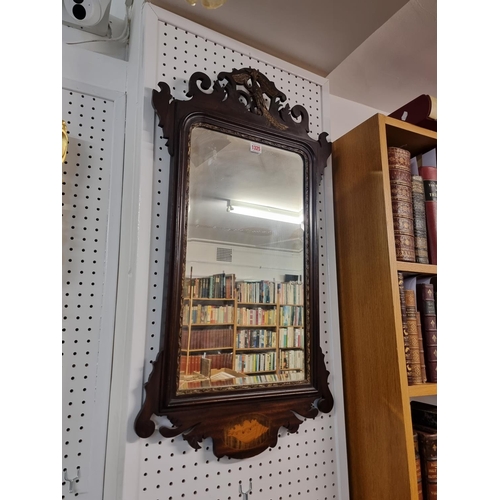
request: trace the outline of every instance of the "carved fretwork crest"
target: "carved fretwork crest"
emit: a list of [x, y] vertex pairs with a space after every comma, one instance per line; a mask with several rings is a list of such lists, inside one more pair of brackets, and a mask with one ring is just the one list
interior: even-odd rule
[[165, 136], [168, 140], [169, 154], [175, 156], [175, 148], [171, 138], [176, 126], [175, 120], [190, 112], [196, 106], [211, 111], [238, 116], [247, 122], [257, 124], [291, 137], [296, 136], [302, 138], [312, 145], [316, 156], [316, 167], [321, 176], [326, 165], [327, 160], [331, 153], [331, 143], [327, 139], [327, 132], [322, 132], [316, 141], [309, 137], [309, 116], [307, 110], [301, 105], [290, 106], [286, 101], [286, 96], [264, 75], [255, 68], [242, 68], [227, 72], [220, 72], [212, 88], [212, 80], [202, 72], [194, 72], [189, 81], [186, 101], [179, 101], [173, 98], [169, 86], [164, 82], [159, 82], [160, 92], [153, 90], [153, 104], [160, 118], [159, 126], [163, 128]]

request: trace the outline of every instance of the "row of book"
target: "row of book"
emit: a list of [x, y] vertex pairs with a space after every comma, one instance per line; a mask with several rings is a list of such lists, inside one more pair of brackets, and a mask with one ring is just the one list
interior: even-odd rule
[[402, 272], [398, 272], [398, 281], [402, 322], [407, 376], [409, 386], [428, 382], [437, 384], [437, 276], [404, 276]]
[[243, 377], [235, 377], [232, 382], [232, 385], [250, 385], [264, 383], [291, 381], [304, 380], [304, 371], [290, 371], [292, 372], [276, 373], [265, 373], [252, 375], [248, 375]]
[[279, 348], [292, 348], [296, 347], [300, 348], [304, 348], [304, 329], [291, 326], [287, 327], [283, 327], [279, 329]]
[[252, 326], [250, 325], [272, 326], [276, 326], [277, 322], [276, 308], [260, 308], [262, 307], [255, 308], [237, 307], [237, 324], [239, 325]]
[[418, 500], [433, 500], [437, 499], [437, 491], [438, 487], [437, 478], [437, 406], [417, 401], [411, 401], [411, 410], [413, 429], [413, 437], [417, 478], [418, 494]]
[[183, 325], [194, 324], [225, 324], [234, 322], [234, 306], [232, 305], [215, 306], [198, 304], [191, 307], [189, 303], [185, 303], [183, 307]]
[[289, 369], [298, 369], [303, 370], [304, 366], [304, 351], [300, 350], [292, 350], [288, 351], [280, 351], [280, 368], [284, 370]]
[[234, 368], [236, 372], [251, 373], [269, 371], [276, 371], [276, 351], [270, 351], [265, 353], [245, 354], [236, 354]]
[[286, 282], [278, 284], [278, 291], [279, 303], [281, 304], [300, 305], [304, 303], [303, 292], [303, 284], [300, 282]]
[[[181, 341], [181, 348], [185, 350], [208, 349], [220, 348], [218, 349], [232, 348], [234, 336], [232, 328], [206, 328], [199, 330], [191, 330], [183, 329]], [[238, 349], [251, 348], [276, 348], [276, 331], [264, 329], [242, 329], [237, 332], [235, 346]], [[290, 326], [279, 328], [279, 348], [304, 348], [304, 329], [299, 327]]]
[[207, 277], [187, 278], [184, 281], [184, 285], [183, 296], [186, 298], [201, 298], [234, 299], [235, 282], [235, 274], [227, 274], [223, 273], [215, 274]]
[[303, 311], [304, 311], [303, 306], [296, 305], [296, 306], [289, 305], [285, 305], [280, 307], [280, 325], [285, 326], [300, 326], [304, 324]]
[[181, 376], [181, 380], [179, 386], [179, 390], [190, 390], [198, 388], [205, 388], [225, 386], [244, 386], [282, 382], [299, 381], [304, 380], [304, 371], [288, 371], [283, 373], [265, 373], [249, 375], [238, 374], [221, 377], [219, 376], [225, 372], [220, 372], [210, 377], [205, 377], [201, 376], [196, 378], [187, 380]]
[[276, 283], [273, 281], [262, 280], [260, 281], [238, 281], [236, 284], [236, 297], [239, 303], [276, 303]]
[[437, 264], [437, 152], [436, 148], [424, 154], [411, 158], [410, 151], [396, 147], [388, 147], [388, 157], [393, 220], [397, 260], [427, 264]]
[[236, 348], [242, 349], [243, 348], [276, 348], [276, 331], [263, 329], [240, 329], [236, 335]]
[[188, 329], [184, 328], [182, 332], [181, 344], [181, 348], [186, 350], [218, 348], [232, 348], [234, 336], [232, 328], [206, 328], [198, 330], [191, 330], [190, 333]]
[[272, 304], [277, 303], [278, 297], [281, 304], [303, 304], [303, 285], [300, 281], [277, 283], [273, 280], [241, 280], [237, 281], [235, 274], [227, 274], [223, 272], [206, 277], [186, 278], [184, 282], [183, 297], [187, 299], [224, 299], [231, 300], [236, 299], [239, 303]]
[[232, 368], [233, 364], [233, 355], [231, 351], [226, 353], [208, 354], [187, 356], [183, 354], [180, 359], [180, 373], [186, 375], [197, 373], [202, 373], [206, 370], [202, 370], [202, 360], [205, 359], [209, 360], [211, 369]]

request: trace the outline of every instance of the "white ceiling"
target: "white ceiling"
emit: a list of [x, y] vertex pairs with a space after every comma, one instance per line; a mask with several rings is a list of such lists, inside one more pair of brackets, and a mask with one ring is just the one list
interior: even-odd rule
[[227, 0], [226, 4], [215, 10], [204, 9], [199, 2], [194, 8], [184, 0], [152, 0], [154, 4], [246, 44], [329, 79], [331, 94], [389, 113], [421, 93], [437, 96], [437, 0]]

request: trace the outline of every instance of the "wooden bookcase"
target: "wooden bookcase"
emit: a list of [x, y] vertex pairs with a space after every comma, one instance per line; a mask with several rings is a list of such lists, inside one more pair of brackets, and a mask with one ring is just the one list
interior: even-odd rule
[[437, 395], [437, 384], [408, 385], [406, 371], [397, 273], [401, 270], [405, 274], [437, 274], [437, 266], [396, 261], [387, 148], [393, 146], [405, 148], [414, 155], [423, 153], [437, 146], [437, 133], [377, 114], [333, 143], [333, 180], [342, 359], [350, 490], [352, 500], [381, 499], [418, 500], [410, 407], [410, 397]]
[[[304, 378], [304, 350], [303, 285], [294, 283], [272, 283], [273, 291], [271, 292], [274, 302], [257, 302], [258, 291], [252, 296], [244, 294], [245, 299], [239, 300], [239, 287], [257, 285], [260, 282], [246, 281], [232, 283], [233, 288], [229, 294], [230, 298], [210, 298], [194, 296], [193, 287], [185, 286], [183, 337], [181, 344], [181, 373], [190, 366], [189, 373], [200, 372], [197, 364], [190, 364], [189, 358], [225, 354], [230, 354], [225, 361], [229, 363], [225, 367], [248, 376], [268, 374], [274, 374], [283, 379], [299, 380]], [[232, 309], [232, 313], [215, 314], [215, 320], [210, 321], [210, 313], [207, 308], [217, 309], [226, 307]], [[198, 279], [209, 281], [210, 277]], [[243, 340], [245, 332], [248, 340]], [[283, 289], [288, 288], [288, 293]]]

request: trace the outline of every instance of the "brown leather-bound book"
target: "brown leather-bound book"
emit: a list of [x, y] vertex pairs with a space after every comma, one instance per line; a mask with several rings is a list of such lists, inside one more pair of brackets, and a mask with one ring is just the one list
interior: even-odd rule
[[437, 432], [435, 429], [419, 426], [415, 426], [414, 429], [417, 433], [418, 437], [419, 449], [421, 460], [422, 474], [424, 497], [427, 500], [437, 500]]
[[417, 320], [417, 327], [419, 347], [420, 361], [421, 371], [422, 383], [426, 383], [427, 381], [426, 371], [425, 358], [424, 350], [423, 337], [421, 325], [421, 319], [419, 311], [417, 310], [416, 318]]
[[407, 321], [408, 334], [410, 351], [410, 371], [408, 374], [408, 381], [409, 385], [421, 384], [422, 381], [419, 346], [418, 339], [417, 318], [416, 301], [415, 294], [413, 290], [404, 289]]
[[424, 184], [421, 176], [414, 175], [412, 178], [412, 190], [413, 212], [415, 247], [415, 254], [416, 262], [425, 264], [429, 263], [428, 253], [426, 219]]
[[391, 113], [389, 116], [430, 130], [437, 131], [437, 98], [426, 94], [422, 94]]
[[417, 286], [417, 303], [421, 318], [423, 342], [424, 346], [424, 351], [427, 379], [430, 382], [437, 383], [437, 319], [434, 296], [434, 287], [432, 283], [419, 283]]
[[425, 198], [426, 223], [427, 229], [428, 247], [429, 263], [432, 264], [437, 265], [437, 168], [432, 166], [421, 166], [419, 169], [419, 175], [423, 178]]
[[404, 277], [402, 272], [398, 272], [398, 284], [399, 290], [402, 321], [403, 336], [405, 357], [406, 370], [409, 383], [410, 378], [411, 366], [410, 341], [408, 335], [407, 318], [405, 297], [404, 286]]
[[418, 500], [423, 500], [423, 488], [422, 473], [421, 460], [419, 450], [418, 439], [418, 435], [415, 430], [413, 436], [415, 455], [416, 470], [417, 478], [417, 482]]
[[430, 283], [433, 284], [434, 290], [434, 296], [436, 315], [437, 315], [438, 306], [437, 301], [437, 276], [433, 276], [430, 280]]
[[415, 262], [415, 248], [414, 233], [413, 212], [410, 152], [404, 149], [395, 147], [388, 147], [388, 160], [391, 191], [392, 209], [397, 260], [409, 262]]

